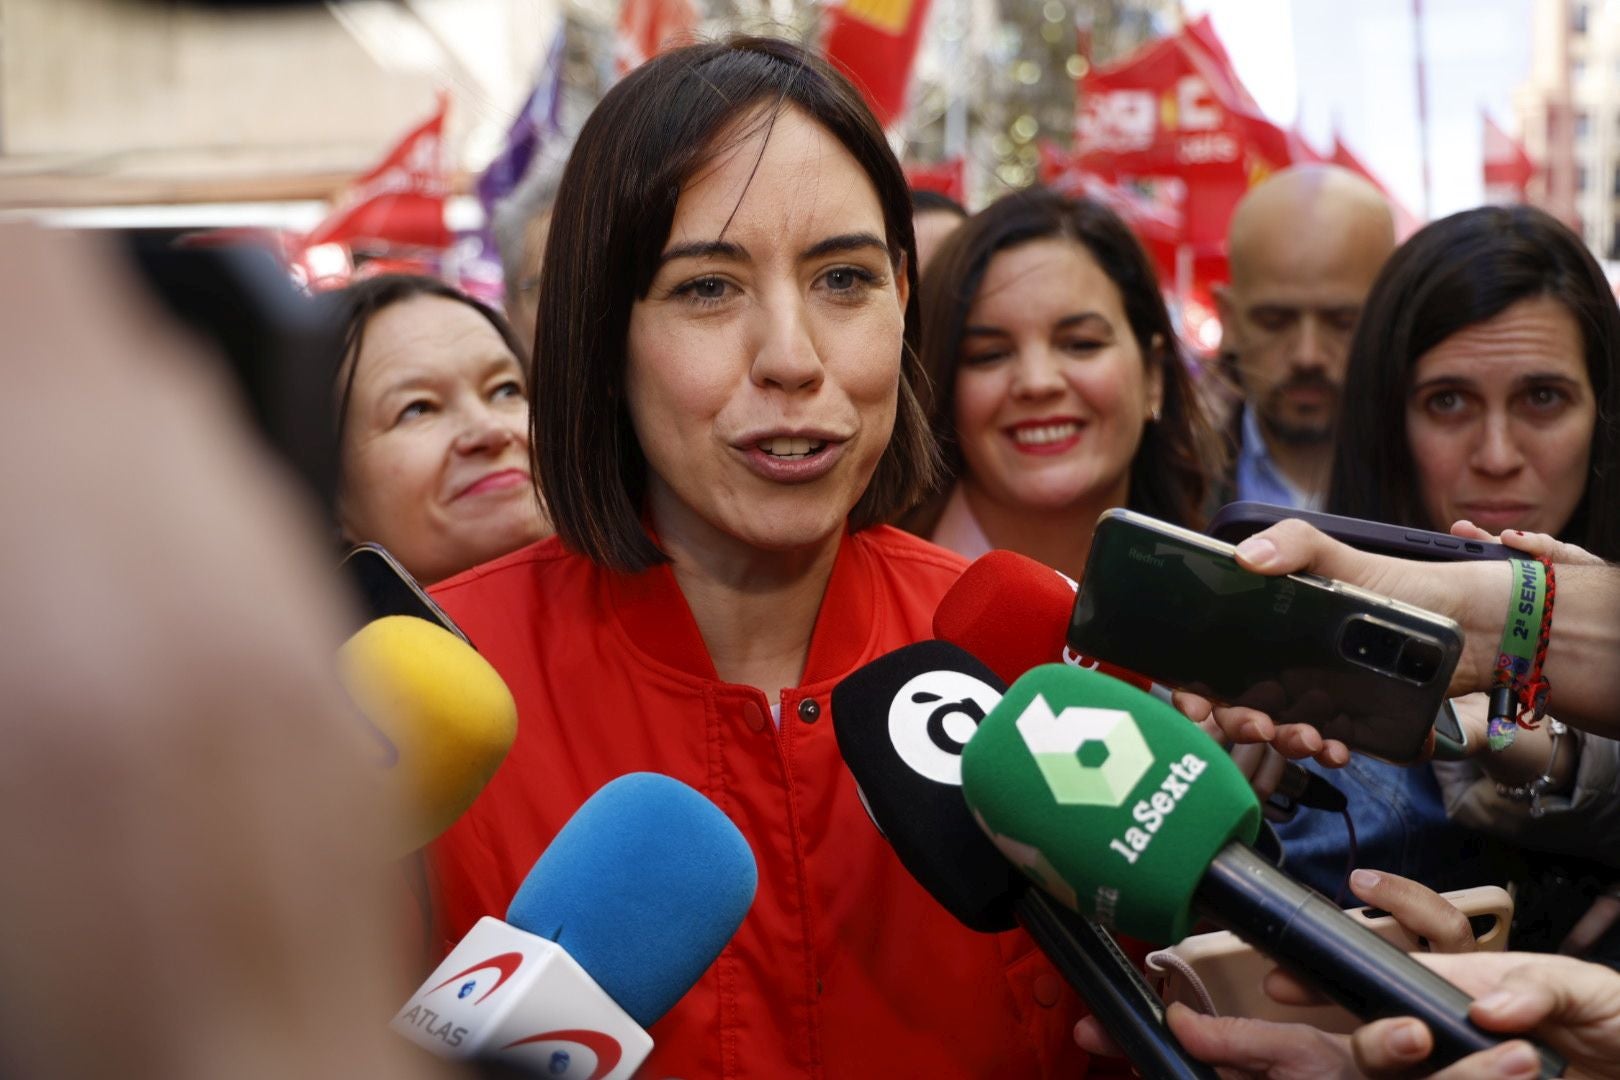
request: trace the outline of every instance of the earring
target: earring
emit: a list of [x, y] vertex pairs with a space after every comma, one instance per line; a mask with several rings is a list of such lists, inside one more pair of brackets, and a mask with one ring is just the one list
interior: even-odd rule
[[1150, 423], [1158, 423], [1161, 417], [1161, 409], [1157, 406], [1150, 409], [1148, 418]]

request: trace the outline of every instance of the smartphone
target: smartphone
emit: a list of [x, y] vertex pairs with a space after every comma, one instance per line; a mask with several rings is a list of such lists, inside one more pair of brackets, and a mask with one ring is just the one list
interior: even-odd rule
[[1428, 561], [1489, 560], [1527, 557], [1523, 553], [1496, 543], [1470, 540], [1441, 533], [1307, 510], [1241, 500], [1223, 506], [1210, 521], [1206, 531], [1208, 535], [1234, 545], [1246, 538], [1285, 519], [1300, 519], [1334, 539], [1363, 551], [1400, 558]]
[[394, 615], [412, 616], [437, 623], [470, 645], [469, 639], [441, 608], [431, 599], [411, 575], [380, 544], [362, 543], [352, 548], [341, 561], [341, 569], [356, 591], [366, 622]]
[[1363, 753], [1403, 765], [1420, 759], [1462, 649], [1462, 632], [1452, 620], [1347, 584], [1312, 575], [1263, 576], [1239, 567], [1227, 543], [1126, 510], [1110, 510], [1099, 519], [1068, 633], [1068, 645], [1075, 651], [1225, 703], [1254, 707], [1282, 724], [1305, 723]]
[[[1219, 1015], [1251, 1017], [1286, 1023], [1304, 1023], [1331, 1033], [1349, 1034], [1364, 1022], [1337, 1005], [1293, 1006], [1274, 1002], [1261, 988], [1262, 980], [1277, 963], [1227, 931], [1192, 936], [1169, 948], [1149, 955], [1147, 965], [1150, 982], [1160, 977], [1159, 994], [1166, 1003], [1180, 1001], [1202, 1012], [1200, 986]], [[1515, 904], [1507, 891], [1497, 886], [1484, 886], [1441, 894], [1469, 919], [1479, 951], [1505, 951]], [[1364, 907], [1345, 910], [1346, 914], [1405, 951], [1426, 951], [1426, 944], [1406, 930], [1387, 912]]]

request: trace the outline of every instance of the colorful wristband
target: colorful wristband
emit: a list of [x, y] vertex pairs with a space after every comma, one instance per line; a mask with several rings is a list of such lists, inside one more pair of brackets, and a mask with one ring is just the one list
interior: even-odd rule
[[1536, 650], [1541, 633], [1547, 578], [1545, 566], [1537, 561], [1514, 559], [1510, 561], [1512, 580], [1507, 619], [1503, 629], [1494, 675], [1486, 739], [1491, 750], [1500, 751], [1512, 746], [1517, 728], [1516, 722], [1518, 690], [1528, 682], [1535, 667]]

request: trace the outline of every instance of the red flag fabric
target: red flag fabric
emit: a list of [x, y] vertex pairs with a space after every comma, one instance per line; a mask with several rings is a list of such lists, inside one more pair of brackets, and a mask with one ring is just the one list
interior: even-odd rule
[[671, 46], [686, 43], [694, 39], [699, 21], [699, 13], [692, 0], [623, 0], [619, 14], [615, 44], [615, 69], [620, 77]]
[[845, 0], [839, 5], [826, 12], [823, 54], [847, 75], [862, 92], [881, 125], [887, 129], [903, 116], [913, 63], [929, 7], [929, 0]]
[[365, 241], [435, 248], [446, 247], [452, 240], [444, 221], [444, 205], [450, 191], [443, 147], [443, 129], [449, 98], [441, 92], [435, 113], [407, 134], [376, 167], [350, 183], [337, 198], [332, 212], [304, 240], [305, 247], [334, 243], [352, 244]]
[[1486, 203], [1522, 203], [1527, 201], [1528, 184], [1535, 174], [1535, 166], [1521, 144], [1500, 128], [1488, 114], [1482, 114], [1483, 126], [1483, 175]]
[[1188, 24], [1180, 34], [1152, 43], [1115, 66], [1090, 71], [1081, 81], [1082, 106], [1077, 115], [1076, 162], [1084, 169], [1114, 183], [1179, 180], [1184, 186], [1182, 243], [1193, 245], [1196, 254], [1223, 251], [1228, 220], [1237, 201], [1253, 184], [1294, 161], [1300, 153], [1295, 139], [1265, 118], [1237, 76], [1206, 15]]
[[908, 184], [914, 190], [929, 190], [943, 194], [960, 203], [966, 202], [964, 160], [959, 157], [932, 164], [908, 163], [903, 166]]

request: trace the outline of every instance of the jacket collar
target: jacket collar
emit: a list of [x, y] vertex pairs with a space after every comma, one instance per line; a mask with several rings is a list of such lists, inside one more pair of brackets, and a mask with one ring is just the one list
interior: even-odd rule
[[[718, 682], [719, 678], [695, 620], [669, 564], [663, 564], [633, 576], [605, 571], [607, 593], [613, 613], [630, 643], [653, 660], [687, 675]], [[867, 658], [876, 627], [870, 549], [845, 528], [816, 620], [801, 686], [808, 687], [842, 678]]]

